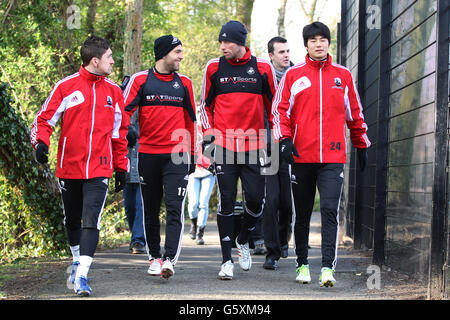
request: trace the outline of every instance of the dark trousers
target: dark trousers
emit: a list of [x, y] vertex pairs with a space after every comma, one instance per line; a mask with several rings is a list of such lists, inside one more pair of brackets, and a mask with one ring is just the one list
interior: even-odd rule
[[181, 248], [181, 241], [184, 225], [184, 204], [188, 179], [188, 160], [180, 164], [173, 163], [171, 154], [151, 154], [139, 153], [139, 161], [138, 165], [141, 182], [141, 192], [143, 201], [144, 213], [144, 227], [148, 253], [150, 259], [161, 257], [160, 243], [161, 239], [160, 234], [160, 219], [159, 221], [161, 203], [164, 195], [164, 200], [166, 211], [165, 250], [163, 259], [169, 258], [174, 265], [177, 262]]
[[98, 243], [101, 215], [107, 195], [109, 179], [105, 177], [99, 177], [90, 179], [59, 179], [59, 184], [62, 195], [63, 208], [64, 212], [64, 222], [68, 239], [69, 245], [72, 246], [80, 245], [80, 255], [85, 255], [93, 257]]
[[301, 164], [297, 163], [292, 166], [292, 172], [293, 176], [292, 187], [295, 209], [293, 216], [295, 244], [295, 249], [297, 257], [297, 265], [308, 264], [308, 245], [310, 222], [315, 196], [316, 186], [319, 191], [320, 199], [322, 250], [322, 267], [335, 268], [336, 264], [338, 233], [338, 217], [340, 201], [343, 183], [343, 178], [344, 164], [336, 164], [332, 163], [326, 164]]
[[280, 167], [277, 174], [266, 176], [266, 184], [267, 192], [263, 216], [264, 238], [264, 242], [268, 252], [267, 252], [266, 256], [275, 260], [279, 260], [281, 253], [281, 246], [288, 244], [289, 236], [291, 230], [292, 210], [291, 178], [289, 164], [285, 163], [281, 163]]
[[217, 220], [223, 259], [223, 263], [229, 260], [233, 261], [231, 256], [233, 235], [234, 231], [234, 221], [233, 214], [237, 192], [237, 183], [239, 178], [241, 180], [243, 192], [243, 204], [244, 210], [240, 232], [236, 239], [238, 243], [243, 244], [248, 242], [250, 233], [254, 228], [258, 218], [262, 215], [264, 205], [265, 191], [265, 176], [261, 175], [261, 168], [259, 164], [252, 164], [249, 157], [248, 153], [233, 154], [226, 159], [225, 150], [223, 150], [223, 161], [216, 161], [216, 172], [219, 196], [219, 203]]

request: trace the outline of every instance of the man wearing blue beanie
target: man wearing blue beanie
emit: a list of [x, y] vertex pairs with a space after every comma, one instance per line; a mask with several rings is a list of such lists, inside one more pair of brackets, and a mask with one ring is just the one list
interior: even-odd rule
[[258, 159], [265, 157], [264, 112], [271, 115], [271, 105], [276, 85], [274, 72], [269, 61], [252, 56], [250, 50], [246, 45], [247, 31], [243, 24], [237, 21], [230, 21], [222, 26], [218, 38], [223, 56], [209, 61], [204, 74], [201, 94], [200, 117], [203, 129], [203, 150], [205, 156], [211, 157], [214, 149], [214, 157], [220, 201], [217, 219], [223, 259], [218, 279], [229, 280], [233, 277], [232, 241], [234, 230], [233, 213], [236, 199], [238, 178], [242, 181], [244, 213], [240, 234], [236, 237], [236, 245], [239, 255], [239, 264], [243, 270], [248, 270], [252, 267], [248, 241], [250, 233], [263, 211], [265, 194], [265, 176], [261, 175], [261, 164]]

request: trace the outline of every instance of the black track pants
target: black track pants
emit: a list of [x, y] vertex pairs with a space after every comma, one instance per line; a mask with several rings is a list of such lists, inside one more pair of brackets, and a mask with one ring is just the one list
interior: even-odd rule
[[[248, 242], [250, 233], [255, 227], [257, 220], [262, 214], [264, 205], [265, 191], [265, 176], [261, 175], [261, 168], [259, 164], [252, 164], [247, 153], [235, 154], [221, 162], [216, 161], [216, 169], [219, 197], [218, 215], [217, 220], [223, 259], [223, 263], [231, 259], [232, 243], [234, 228], [233, 212], [237, 194], [237, 187], [238, 179], [241, 179], [243, 194], [243, 202], [244, 210], [240, 234], [237, 236], [237, 242], [241, 244]], [[239, 164], [241, 159], [244, 164]], [[225, 156], [225, 149], [223, 155]]]
[[280, 259], [281, 251], [281, 246], [288, 243], [289, 234], [291, 230], [292, 210], [291, 180], [290, 175], [290, 169], [288, 163], [281, 163], [278, 173], [274, 175], [270, 175], [266, 176], [266, 183], [267, 193], [265, 203], [263, 216], [264, 238], [265, 245], [268, 251], [266, 256], [276, 260]]
[[108, 190], [109, 179], [104, 177], [99, 177], [90, 179], [59, 179], [59, 184], [62, 195], [62, 199], [64, 212], [64, 222], [68, 239], [69, 245], [72, 246], [80, 245], [80, 255], [85, 255], [93, 257], [98, 243], [101, 217]]
[[181, 248], [181, 243], [184, 225], [184, 204], [188, 179], [188, 160], [181, 164], [175, 164], [170, 154], [151, 154], [139, 153], [139, 161], [138, 165], [141, 182], [141, 189], [144, 211], [144, 227], [147, 246], [147, 251], [150, 259], [161, 257], [160, 239], [160, 219], [159, 221], [161, 203], [163, 196], [166, 210], [165, 250], [163, 259], [169, 258], [174, 266], [178, 259]]
[[308, 264], [308, 244], [310, 225], [310, 221], [314, 202], [316, 187], [318, 188], [320, 197], [321, 226], [322, 244], [322, 267], [335, 268], [336, 264], [339, 223], [338, 213], [343, 183], [343, 178], [344, 164], [299, 164], [297, 163], [292, 166], [292, 176], [293, 174], [292, 189], [295, 208], [293, 216], [295, 244], [295, 248], [298, 266], [304, 264]]

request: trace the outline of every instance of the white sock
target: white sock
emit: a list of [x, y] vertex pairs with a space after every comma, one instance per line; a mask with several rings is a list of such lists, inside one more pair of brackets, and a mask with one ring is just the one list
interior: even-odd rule
[[79, 261], [80, 263], [77, 269], [76, 276], [77, 279], [82, 276], [86, 278], [89, 271], [90, 267], [92, 263], [93, 258], [89, 256], [83, 255], [81, 257], [80, 255]]
[[79, 262], [80, 256], [80, 246], [78, 245], [74, 246], [70, 246], [71, 254], [72, 252], [73, 262]]

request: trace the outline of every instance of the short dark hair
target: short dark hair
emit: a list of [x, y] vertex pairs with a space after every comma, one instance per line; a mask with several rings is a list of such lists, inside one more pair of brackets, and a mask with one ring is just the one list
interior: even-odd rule
[[270, 40], [269, 41], [267, 45], [268, 51], [268, 53], [273, 53], [274, 51], [274, 43], [287, 43], [287, 40], [284, 38], [279, 36], [275, 36], [277, 37], [274, 37]]
[[330, 32], [329, 28], [324, 24], [320, 22], [317, 21], [307, 25], [303, 28], [303, 32], [304, 46], [307, 47], [307, 43], [309, 39], [313, 38], [316, 36], [321, 36], [327, 39], [329, 44], [331, 43], [331, 39]]
[[110, 42], [107, 40], [97, 36], [93, 35], [84, 41], [81, 47], [80, 53], [84, 68], [88, 65], [93, 57], [101, 58], [106, 51], [111, 48]]

